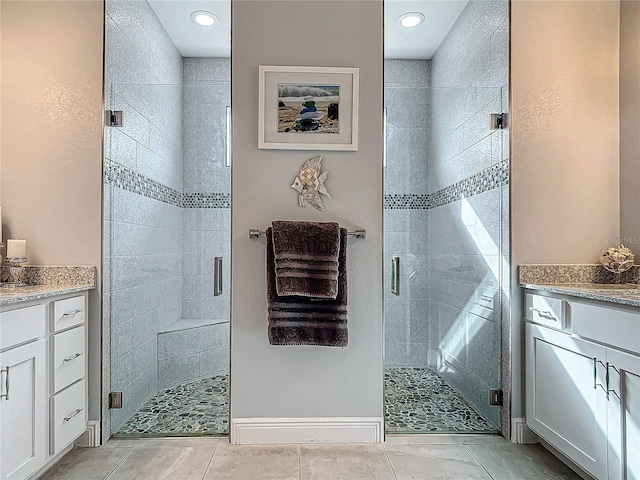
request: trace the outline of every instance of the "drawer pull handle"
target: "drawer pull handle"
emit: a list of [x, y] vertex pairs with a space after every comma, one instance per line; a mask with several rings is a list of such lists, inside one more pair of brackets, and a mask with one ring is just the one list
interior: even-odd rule
[[557, 318], [550, 311], [541, 309], [536, 307], [531, 307], [531, 310], [537, 313], [538, 313], [539, 316], [553, 320], [557, 320]]
[[61, 318], [69, 317], [77, 315], [77, 314], [82, 312], [82, 310], [71, 310], [73, 311], [66, 312], [63, 314]]
[[77, 358], [83, 355], [81, 354], [83, 353], [75, 353], [75, 354], [70, 356], [63, 359], [63, 363], [69, 362], [76, 359]]
[[82, 408], [78, 408], [72, 413], [68, 416], [64, 418], [64, 421], [67, 422], [79, 414], [85, 409]]
[[0, 370], [0, 373], [5, 372], [6, 372], [5, 384], [5, 388], [6, 392], [5, 394], [0, 395], [0, 398], [4, 397], [7, 400], [9, 400], [10, 382], [10, 367], [8, 366], [4, 369]]
[[493, 297], [487, 295], [481, 294], [483, 295], [480, 295], [481, 300], [483, 300], [489, 302], [493, 300]]

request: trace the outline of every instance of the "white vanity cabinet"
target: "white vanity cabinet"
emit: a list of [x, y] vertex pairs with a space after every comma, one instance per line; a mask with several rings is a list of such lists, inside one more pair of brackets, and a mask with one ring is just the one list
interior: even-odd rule
[[0, 480], [23, 480], [31, 478], [56, 459], [58, 454], [65, 452], [86, 429], [87, 422], [86, 361], [86, 324], [87, 294], [81, 293], [4, 306], [0, 314]]
[[[640, 308], [530, 292], [526, 296], [526, 415], [528, 427], [597, 479], [624, 480], [640, 480]], [[535, 305], [554, 305], [556, 310], [540, 307], [536, 313]], [[541, 311], [543, 319], [537, 318]]]

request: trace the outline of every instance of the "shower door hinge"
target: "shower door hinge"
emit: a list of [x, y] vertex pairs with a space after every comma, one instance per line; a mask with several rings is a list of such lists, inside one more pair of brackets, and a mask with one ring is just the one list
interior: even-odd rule
[[122, 408], [122, 392], [110, 392], [109, 395], [109, 408], [112, 409], [118, 409]]
[[508, 124], [508, 113], [499, 113], [497, 114], [490, 114], [490, 129], [493, 130], [503, 129], [507, 128]]
[[503, 391], [500, 389], [490, 389], [489, 394], [489, 404], [492, 406], [503, 406]]
[[111, 127], [123, 127], [123, 111], [119, 111], [105, 110], [105, 125]]

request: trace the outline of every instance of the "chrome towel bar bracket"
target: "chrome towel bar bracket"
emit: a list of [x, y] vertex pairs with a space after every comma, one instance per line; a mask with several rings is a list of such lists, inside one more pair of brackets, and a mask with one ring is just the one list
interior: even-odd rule
[[[347, 235], [351, 236], [355, 236], [357, 238], [362, 239], [366, 239], [366, 229], [355, 229], [357, 230], [347, 232]], [[265, 236], [265, 231], [257, 229], [249, 229], [249, 239], [256, 239], [262, 236]]]

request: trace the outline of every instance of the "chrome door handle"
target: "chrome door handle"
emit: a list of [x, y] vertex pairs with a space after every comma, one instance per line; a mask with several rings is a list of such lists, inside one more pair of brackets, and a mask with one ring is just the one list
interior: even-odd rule
[[396, 256], [392, 258], [391, 281], [391, 294], [398, 296], [400, 295], [400, 257]]
[[63, 359], [63, 363], [69, 362], [81, 356], [83, 354], [81, 353], [75, 353], [75, 354], [70, 356]]
[[0, 373], [5, 372], [6, 372], [5, 384], [5, 388], [6, 392], [5, 394], [0, 395], [0, 398], [4, 397], [7, 400], [9, 400], [10, 382], [10, 367], [8, 366], [4, 369], [0, 370]]
[[78, 408], [72, 413], [63, 419], [66, 423], [83, 411], [83, 408]]
[[83, 310], [72, 310], [74, 311], [66, 312], [62, 315], [62, 318], [70, 316], [74, 316], [81, 312]]
[[222, 261], [222, 257], [214, 257], [214, 296], [220, 296], [223, 292], [223, 274]]

